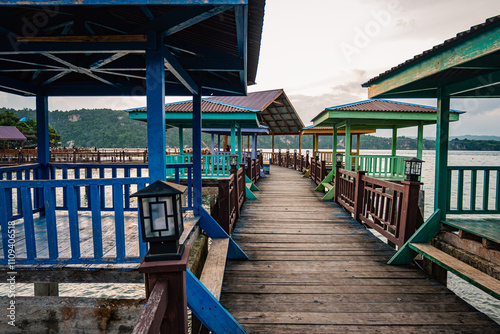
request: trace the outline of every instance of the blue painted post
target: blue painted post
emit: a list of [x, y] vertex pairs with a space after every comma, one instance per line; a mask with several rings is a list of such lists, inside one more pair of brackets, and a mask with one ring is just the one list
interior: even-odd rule
[[257, 157], [257, 135], [255, 134], [253, 135], [252, 136], [252, 153], [251, 155], [252, 159], [256, 159]]
[[146, 69], [147, 113], [148, 158], [149, 174], [152, 183], [158, 180], [166, 180], [166, 147], [165, 114], [165, 108], [164, 104], [165, 98], [165, 76], [164, 59], [165, 47], [162, 40], [161, 34], [151, 31], [147, 34], [148, 48], [146, 51]]
[[201, 87], [198, 94], [193, 96], [193, 110], [192, 129], [193, 163], [193, 211], [195, 215], [199, 215], [200, 209], [202, 205], [202, 165], [201, 148], [202, 142], [201, 135], [202, 123], [201, 94]]
[[[49, 133], [48, 110], [48, 96], [38, 95], [36, 97], [36, 108], [37, 130], [37, 156], [40, 167], [38, 173], [38, 178], [47, 180], [49, 177], [49, 170], [48, 165], [50, 161], [49, 142]], [[37, 201], [35, 203], [35, 208], [41, 208], [40, 214], [44, 216], [43, 195], [43, 189], [38, 187], [35, 191], [37, 192]]]
[[214, 155], [215, 153], [214, 149], [215, 147], [215, 135], [213, 132], [211, 135], [211, 155]]
[[445, 95], [442, 89], [438, 88], [437, 122], [436, 127], [436, 142], [435, 175], [435, 200], [434, 211], [439, 209], [441, 212], [441, 218], [445, 220], [446, 216], [448, 183], [447, 171], [448, 159], [449, 125], [450, 97]]

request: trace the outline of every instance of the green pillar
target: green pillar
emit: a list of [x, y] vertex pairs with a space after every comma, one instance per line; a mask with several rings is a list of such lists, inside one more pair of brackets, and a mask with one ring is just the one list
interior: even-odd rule
[[333, 142], [332, 159], [333, 163], [335, 160], [335, 156], [337, 152], [337, 143], [338, 139], [337, 134], [337, 129], [335, 125], [333, 127]]
[[236, 128], [236, 124], [234, 122], [231, 128], [231, 154], [235, 154], [236, 152], [235, 146], [236, 140], [236, 131], [235, 133]]
[[423, 124], [421, 121], [420, 124], [418, 126], [417, 145], [417, 158], [422, 159], [423, 143]]
[[447, 171], [448, 160], [449, 124], [450, 100], [450, 96], [445, 95], [442, 89], [438, 88], [438, 95], [437, 117], [436, 132], [436, 148], [435, 171], [435, 203], [434, 207], [435, 211], [440, 208], [442, 216], [442, 220], [446, 218], [448, 182]]
[[393, 127], [392, 138], [392, 156], [396, 156], [397, 146], [397, 127]]
[[349, 120], [346, 121], [345, 143], [345, 169], [350, 170], [352, 169], [351, 150], [351, 143], [352, 145], [351, 136], [351, 125]]

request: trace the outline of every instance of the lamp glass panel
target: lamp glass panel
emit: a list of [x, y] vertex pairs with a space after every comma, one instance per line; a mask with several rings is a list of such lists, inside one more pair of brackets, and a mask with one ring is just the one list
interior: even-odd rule
[[173, 211], [173, 202], [172, 197], [160, 197], [158, 201], [161, 202], [166, 202], [167, 210], [167, 215], [169, 215], [169, 216], [174, 214]]
[[150, 203], [151, 212], [152, 230], [155, 231], [161, 231], [168, 230], [167, 224], [166, 223], [165, 208], [165, 204], [163, 203]]
[[406, 161], [405, 164], [405, 175], [410, 175], [411, 173], [411, 163], [410, 161]]
[[143, 213], [144, 217], [148, 217], [150, 216], [149, 207], [149, 198], [142, 198], [142, 205]]

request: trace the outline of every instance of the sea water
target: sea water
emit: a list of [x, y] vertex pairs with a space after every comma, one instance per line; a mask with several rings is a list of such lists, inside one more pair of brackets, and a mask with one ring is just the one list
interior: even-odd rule
[[[143, 284], [105, 283], [79, 284], [71, 283], [60, 283], [59, 288], [59, 295], [71, 297], [114, 298], [145, 298], [145, 289]], [[500, 301], [492, 297], [453, 274], [449, 273], [447, 283], [449, 288], [470, 304], [500, 324]], [[480, 151], [449, 151], [449, 166], [500, 166], [500, 152]], [[425, 219], [432, 214], [434, 203], [435, 151], [425, 150], [422, 159], [424, 160], [421, 179], [425, 193]], [[17, 283], [15, 293], [19, 296], [34, 296], [34, 284]], [[360, 155], [391, 155], [391, 150], [361, 150]], [[0, 295], [6, 295], [8, 288], [6, 283], [0, 283]], [[400, 150], [397, 155], [416, 156], [416, 151], [404, 151]], [[267, 153], [272, 150], [263, 150]], [[491, 182], [493, 188], [495, 183]]]

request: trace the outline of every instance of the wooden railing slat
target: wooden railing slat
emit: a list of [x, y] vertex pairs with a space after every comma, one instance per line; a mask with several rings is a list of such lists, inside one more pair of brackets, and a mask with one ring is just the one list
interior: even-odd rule
[[47, 237], [49, 252], [49, 259], [56, 259], [58, 256], [58, 243], [56, 219], [55, 210], [56, 203], [55, 202], [55, 189], [48, 186], [43, 188], [44, 196], [45, 215], [46, 219]]
[[99, 190], [97, 185], [91, 185], [89, 195], [89, 203], [92, 213], [92, 226], [93, 242], [93, 246], [94, 258], [102, 258], [103, 254], [103, 249], [102, 232], [100, 202]]
[[123, 190], [122, 185], [118, 184], [113, 184], [113, 200], [115, 224], [115, 231], [116, 253], [117, 259], [124, 259], [126, 254], [125, 249], [125, 236], [124, 221], [123, 198]]
[[26, 250], [28, 259], [35, 259], [37, 254], [36, 249], [36, 244], [34, 224], [33, 216], [32, 203], [32, 198], [30, 189], [26, 187], [22, 187], [21, 190], [23, 210], [24, 229], [25, 237]]
[[71, 186], [67, 187], [68, 206], [68, 210], [69, 230], [70, 234], [71, 256], [74, 260], [81, 256], [80, 249], [80, 243], [78, 221], [78, 211], [77, 200], [76, 196], [77, 196], [75, 187]]
[[135, 334], [155, 334], [160, 333], [160, 329], [168, 304], [168, 280], [158, 280], [156, 283], [150, 295], [138, 322], [132, 333]]

